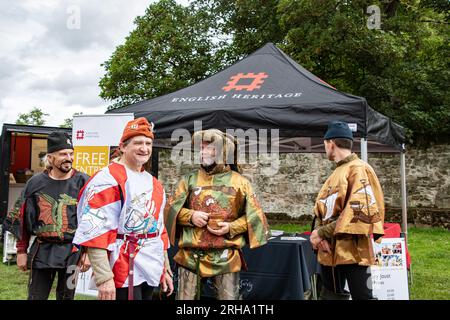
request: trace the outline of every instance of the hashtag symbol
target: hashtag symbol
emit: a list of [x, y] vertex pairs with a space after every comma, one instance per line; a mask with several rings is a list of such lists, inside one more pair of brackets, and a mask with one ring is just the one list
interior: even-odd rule
[[76, 133], [76, 139], [79, 140], [85, 139], [84, 138], [84, 130], [78, 130]]
[[[240, 73], [231, 77], [229, 81], [227, 83], [228, 85], [222, 88], [225, 91], [235, 90], [239, 91], [241, 90], [252, 91], [256, 89], [260, 89], [262, 84], [264, 83], [264, 79], [268, 77], [267, 73], [261, 72], [257, 74], [252, 73], [248, 73], [246, 74]], [[248, 85], [240, 85], [236, 84], [242, 79], [253, 79], [253, 81]]]

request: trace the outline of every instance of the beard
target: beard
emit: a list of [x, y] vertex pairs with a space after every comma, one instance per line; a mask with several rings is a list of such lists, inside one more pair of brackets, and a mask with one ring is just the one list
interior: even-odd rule
[[202, 163], [201, 166], [205, 171], [209, 173], [210, 172], [215, 168], [217, 164], [214, 162], [211, 164]]
[[209, 166], [215, 164], [215, 159], [214, 157], [206, 156], [207, 157], [202, 157], [201, 160], [201, 165], [204, 166]]
[[[56, 168], [60, 171], [64, 173], [67, 173], [71, 171], [72, 169], [72, 162], [70, 161], [66, 161], [62, 162], [59, 166], [57, 165], [55, 165], [55, 169]], [[63, 166], [66, 164], [70, 164], [70, 166]]]

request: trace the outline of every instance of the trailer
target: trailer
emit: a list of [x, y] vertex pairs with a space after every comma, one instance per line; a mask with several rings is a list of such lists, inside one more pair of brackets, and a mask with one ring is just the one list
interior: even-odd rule
[[16, 240], [13, 234], [8, 229], [12, 226], [4, 224], [7, 214], [12, 208], [16, 200], [20, 195], [28, 179], [34, 175], [42, 172], [45, 168], [42, 162], [42, 157], [46, 154], [47, 148], [47, 137], [51, 132], [58, 131], [66, 131], [70, 136], [72, 133], [72, 128], [67, 128], [40, 126], [34, 126], [10, 124], [4, 124], [2, 130], [0, 141], [1, 145], [0, 162], [0, 224], [1, 230], [0, 235], [3, 239], [3, 263], [9, 262], [15, 258], [16, 250]]

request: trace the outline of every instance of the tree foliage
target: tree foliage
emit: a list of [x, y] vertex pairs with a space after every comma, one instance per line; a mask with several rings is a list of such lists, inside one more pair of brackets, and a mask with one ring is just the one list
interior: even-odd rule
[[46, 121], [44, 118], [45, 116], [49, 116], [49, 114], [43, 112], [40, 108], [36, 107], [34, 107], [29, 113], [19, 114], [17, 121], [16, 119], [16, 124], [23, 125], [28, 125], [41, 126], [45, 125]]
[[[100, 83], [102, 90], [101, 96], [112, 101], [112, 107], [122, 106], [143, 99], [159, 96], [194, 83], [223, 68], [257, 49], [268, 42], [273, 42], [300, 64], [341, 91], [365, 97], [373, 108], [385, 114], [406, 128], [411, 142], [424, 143], [431, 141], [450, 141], [450, 103], [447, 89], [450, 75], [449, 28], [450, 6], [448, 0], [346, 0], [195, 0], [186, 8], [170, 0], [161, 0], [148, 8], [145, 15], [136, 19], [136, 28], [104, 65], [106, 73]], [[366, 25], [370, 15], [367, 10], [370, 5], [377, 5], [381, 11], [381, 29], [371, 29]]]
[[365, 97], [373, 108], [389, 116], [407, 128], [410, 138], [414, 138], [415, 142], [421, 143], [443, 137], [450, 138], [450, 106], [446, 88], [449, 80], [449, 66], [448, 27], [445, 23], [445, 14], [437, 12], [431, 8], [419, 7], [415, 1], [381, 1], [377, 3], [381, 10], [381, 29], [369, 29], [366, 25], [368, 17], [365, 10], [376, 1], [349, 1], [311, 0], [297, 1], [281, 0], [278, 7], [278, 13], [283, 30], [287, 32], [283, 47], [288, 54], [305, 67], [342, 91]]
[[101, 92], [100, 97], [113, 102], [110, 108], [118, 107], [142, 100], [159, 96], [187, 86], [199, 81], [218, 70], [220, 66], [214, 55], [215, 46], [211, 37], [209, 24], [210, 18], [205, 12], [176, 4], [174, 0], [162, 0], [149, 6], [144, 15], [136, 18], [135, 23], [136, 27], [126, 39], [124, 44], [117, 47], [110, 59], [103, 64], [106, 73], [100, 82]]
[[257, 50], [268, 42], [278, 43], [282, 41], [285, 35], [282, 31], [279, 23], [279, 19], [276, 13], [279, 0], [254, 0], [250, 1], [244, 0], [197, 0], [193, 2], [198, 9], [209, 13], [215, 19], [211, 22], [214, 26], [214, 34], [220, 41], [220, 47], [219, 52], [224, 63], [230, 64]]

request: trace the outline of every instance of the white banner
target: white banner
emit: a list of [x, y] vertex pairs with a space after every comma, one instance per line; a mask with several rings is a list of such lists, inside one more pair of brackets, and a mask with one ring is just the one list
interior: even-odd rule
[[[135, 117], [132, 113], [126, 113], [124, 114], [86, 115], [82, 115], [74, 116], [73, 125], [72, 139], [74, 147], [74, 160], [73, 167], [91, 176], [96, 172], [109, 164], [111, 157], [119, 143], [121, 137], [126, 124]], [[89, 271], [79, 274], [75, 293], [93, 296], [97, 296], [97, 291], [91, 278], [92, 274], [92, 267]]]
[[83, 172], [91, 176], [102, 168], [108, 165], [117, 148], [125, 126], [129, 121], [134, 119], [134, 115], [130, 113], [125, 114], [85, 115], [74, 116], [73, 125], [72, 139], [74, 147], [74, 160], [73, 167], [79, 171]]
[[409, 300], [408, 279], [407, 270], [406, 251], [405, 240], [402, 238], [383, 238], [380, 244], [374, 243], [374, 252], [376, 261], [376, 265], [371, 267], [373, 294], [378, 300]]
[[134, 119], [134, 115], [131, 113], [126, 113], [122, 114], [89, 115], [75, 115], [73, 121], [73, 127], [72, 138], [74, 146], [116, 146], [118, 145], [124, 128], [127, 122]]

